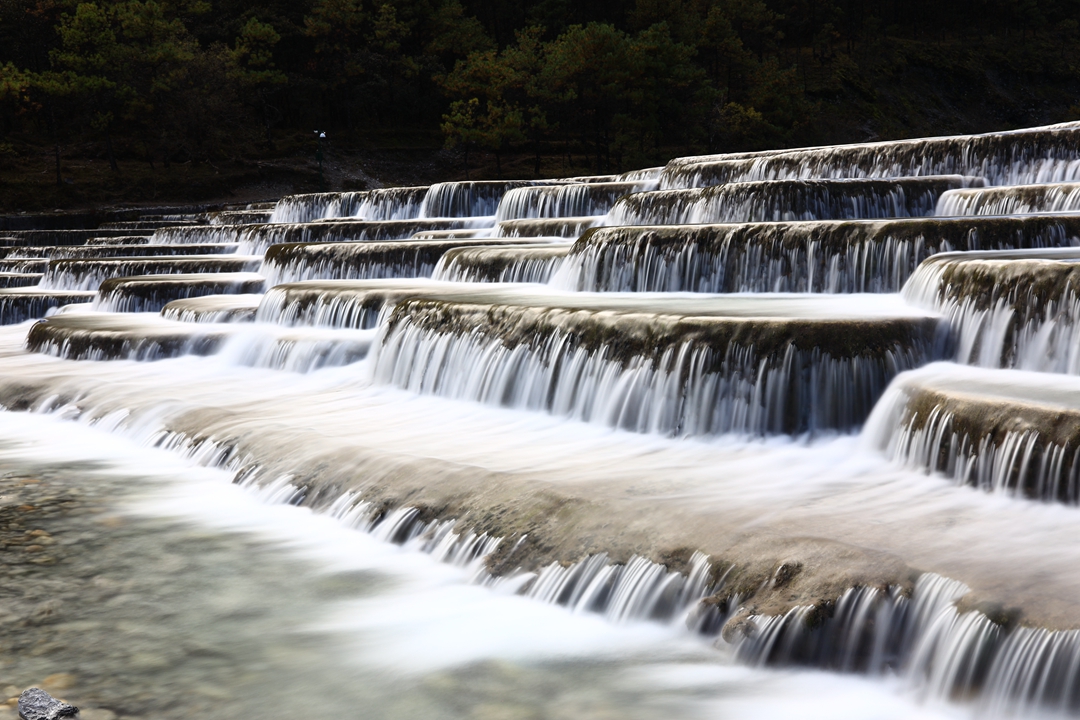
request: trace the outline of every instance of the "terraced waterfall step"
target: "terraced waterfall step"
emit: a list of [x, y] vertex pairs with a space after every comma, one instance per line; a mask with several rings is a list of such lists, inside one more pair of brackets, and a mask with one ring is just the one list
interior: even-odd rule
[[242, 294], [247, 295], [262, 293], [266, 287], [266, 278], [256, 273], [235, 273], [223, 272], [204, 274], [178, 274], [116, 277], [106, 280], [100, 285], [94, 307], [98, 311], [120, 313], [158, 312], [169, 303], [176, 300], [208, 295]]
[[257, 316], [261, 321], [295, 325], [370, 328], [384, 317], [384, 338], [374, 371], [379, 381], [426, 393], [544, 411], [642, 432], [695, 435], [735, 432], [760, 434], [847, 430], [861, 423], [893, 375], [941, 356], [944, 350], [937, 317], [920, 313], [889, 296], [865, 296], [854, 302], [826, 296], [751, 297], [747, 296], [676, 297], [553, 293], [542, 286], [480, 285], [367, 281], [289, 283], [269, 290]]
[[[1070, 627], [1075, 621], [1075, 577], [1067, 570], [1077, 559], [1075, 523], [1039, 507], [1032, 508], [1030, 533], [1020, 541], [1010, 529], [1016, 515], [974, 493], [961, 496], [930, 492], [901, 471], [868, 464], [851, 446], [751, 445], [741, 447], [666, 441], [553, 423], [532, 423], [513, 413], [459, 412], [462, 405], [336, 383], [322, 389], [264, 375], [244, 387], [215, 384], [199, 387], [163, 363], [86, 368], [84, 364], [54, 361], [19, 374], [0, 373], [0, 403], [22, 408], [52, 397], [47, 407], [62, 407], [77, 392], [84, 422], [138, 403], [133, 424], [162, 397], [172, 398], [163, 445], [211, 456], [258, 459], [259, 473], [252, 482], [270, 482], [286, 471], [302, 492], [300, 502], [314, 509], [348, 511], [350, 496], [386, 508], [416, 507], [415, 517], [469, 517], [469, 527], [505, 539], [489, 565], [497, 573], [518, 567], [539, 572], [554, 562], [604, 553], [609, 561], [626, 562], [638, 555], [689, 573], [691, 547], [699, 548], [716, 562], [717, 593], [704, 608], [742, 607], [724, 629], [732, 641], [747, 633], [747, 659], [785, 663], [784, 653], [771, 657], [768, 647], [791, 648], [790, 661], [814, 663], [813, 643], [853, 632], [873, 638], [874, 623], [862, 624], [840, 610], [847, 607], [869, 613], [883, 630], [903, 631], [905, 611], [943, 619], [936, 632], [916, 624], [918, 638], [941, 649], [923, 654], [893, 643], [887, 647], [923, 671], [945, 674], [944, 689], [969, 695], [986, 684], [1009, 699], [1028, 676], [1028, 664], [1007, 665], [1016, 644], [1039, 639], [1069, 656], [1065, 634], [1040, 636], [1028, 627]], [[1014, 682], [992, 684], [986, 675], [1000, 661], [1020, 675]], [[973, 677], [961, 671], [968, 656], [987, 657], [985, 668]], [[897, 616], [879, 614], [875, 597], [900, 605]], [[972, 589], [924, 573], [926, 569], [963, 579]], [[795, 469], [817, 463], [820, 475], [803, 475]], [[417, 433], [426, 438], [425, 455], [416, 454]], [[1039, 650], [1032, 662], [1057, 662]], [[754, 468], [754, 486], [746, 486], [747, 468]], [[462, 443], [461, 437], [483, 437], [484, 443]], [[769, 514], [759, 512], [762, 498], [770, 501]], [[459, 408], [450, 424], [442, 411]], [[833, 667], [832, 655], [825, 655], [821, 667]]]
[[535, 283], [548, 283], [571, 251], [571, 246], [565, 242], [553, 244], [561, 238], [528, 239], [545, 241], [538, 244], [470, 246], [451, 249], [444, 253], [432, 273], [433, 279], [446, 282]]
[[[87, 230], [33, 230], [4, 232], [4, 237], [0, 238], [0, 246], [60, 246], [81, 245], [93, 239], [104, 238], [129, 238], [140, 234], [127, 230], [89, 229]], [[144, 234], [148, 236], [152, 233], [148, 231]]]
[[523, 187], [510, 190], [502, 197], [495, 214], [496, 222], [521, 219], [602, 216], [607, 214], [620, 197], [641, 191], [655, 189], [656, 182], [596, 182], [590, 183]]
[[0, 272], [0, 288], [15, 288], [31, 286], [36, 286], [43, 277], [43, 273], [27, 272]]
[[34, 352], [72, 360], [127, 360], [152, 361], [188, 355], [195, 356], [222, 354], [233, 364], [298, 372], [305, 372], [357, 362], [367, 356], [374, 338], [373, 333], [362, 331], [329, 331], [317, 328], [291, 328], [269, 325], [254, 326], [240, 323], [185, 322], [150, 313], [83, 312], [57, 315], [38, 322], [27, 335], [27, 348]]
[[92, 302], [97, 294], [93, 291], [71, 290], [51, 290], [33, 286], [25, 287], [0, 289], [0, 325], [11, 325], [43, 317], [50, 311], [69, 304], [82, 304]]
[[381, 221], [414, 219], [419, 216], [422, 203], [428, 191], [428, 186], [387, 188], [353, 192], [308, 194], [285, 196], [275, 206], [268, 222], [277, 223], [305, 223], [320, 219], [343, 218], [354, 218], [373, 221]]
[[998, 187], [949, 190], [940, 197], [936, 211], [938, 216], [954, 216], [977, 215], [995, 216], [1019, 214], [1080, 211], [1080, 182]]
[[165, 319], [183, 322], [207, 323], [248, 322], [255, 320], [256, 312], [262, 300], [262, 294], [239, 294], [237, 295], [210, 295], [171, 301], [162, 308], [161, 314]]
[[222, 255], [201, 256], [147, 257], [88, 259], [63, 259], [51, 260], [41, 283], [42, 289], [85, 290], [95, 290], [103, 281], [113, 278], [141, 275], [151, 275], [254, 272], [261, 268], [262, 258], [257, 256]]
[[535, 241], [535, 239], [464, 238], [444, 240], [410, 239], [406, 241], [349, 243], [288, 243], [272, 245], [265, 253], [263, 271], [271, 285], [304, 280], [329, 279], [407, 278], [430, 276], [445, 253], [456, 248], [482, 246], [504, 247], [516, 246]]
[[1080, 374], [1080, 346], [1077, 342], [1080, 323], [1080, 248], [1051, 248], [1034, 250], [952, 253], [938, 255], [925, 261], [911, 277], [904, 289], [905, 295], [912, 303], [947, 316], [956, 339], [957, 361], [989, 367], [1006, 367], [1056, 373]]
[[703, 225], [600, 227], [588, 231], [574, 244], [554, 283], [565, 289], [588, 291], [662, 292], [898, 292], [920, 263], [938, 252], [1036, 248], [1080, 245], [1080, 216], [1036, 215], [1020, 217], [920, 218], [850, 221], [821, 221]]
[[498, 222], [495, 229], [495, 234], [499, 237], [538, 237], [551, 236], [576, 239], [586, 230], [602, 223], [603, 218], [590, 216], [582, 217], [546, 218], [507, 220]]
[[425, 219], [382, 221], [336, 220], [302, 224], [272, 224], [225, 226], [208, 226], [190, 229], [182, 228], [165, 228], [154, 233], [153, 240], [154, 244], [205, 244], [238, 243], [244, 254], [262, 254], [272, 245], [286, 243], [311, 242], [366, 242], [405, 239], [419, 232], [485, 226], [489, 220], [461, 219]]
[[0, 260], [0, 271], [11, 273], [43, 273], [47, 267], [48, 263], [48, 258], [23, 258], [13, 257], [10, 259]]
[[289, 196], [272, 205], [124, 210], [107, 228], [0, 232], [0, 324], [38, 321], [0, 329], [0, 407], [125, 435], [179, 456], [183, 468], [222, 474], [225, 489], [298, 505], [380, 540], [467, 563], [478, 584], [648, 630], [646, 622], [683, 623], [745, 664], [807, 667], [888, 678], [879, 684], [930, 702], [927, 711], [995, 718], [1080, 712], [1080, 172], [1080, 122], [1004, 133], [676, 158], [662, 168], [557, 179], [478, 181]]
[[866, 438], [900, 463], [928, 472], [940, 473], [956, 483], [973, 486], [985, 491], [1074, 505], [1080, 503], [1080, 379], [1049, 374], [1006, 370], [977, 370], [941, 362], [900, 376], [869, 422]]
[[861, 219], [930, 216], [934, 214], [939, 198], [947, 191], [960, 188], [981, 187], [985, 181], [979, 177], [950, 175], [910, 178], [874, 179], [782, 180], [734, 183], [702, 188], [644, 192], [626, 196], [617, 201], [609, 214], [607, 222], [612, 225], [671, 225], [734, 222], [758, 222], [796, 220]]
[[235, 243], [170, 245], [161, 245], [145, 243], [116, 245], [104, 244], [55, 248], [48, 256], [53, 259], [102, 259], [126, 257], [152, 257], [218, 255], [232, 255], [238, 251], [239, 245]]
[[981, 135], [931, 138], [796, 149], [681, 158], [669, 162], [660, 175], [660, 188], [701, 187], [726, 183], [772, 180], [823, 178], [922, 176], [954, 173], [984, 177], [992, 185], [1012, 185], [1080, 179], [1080, 167], [1076, 159], [1080, 152], [1076, 122]]

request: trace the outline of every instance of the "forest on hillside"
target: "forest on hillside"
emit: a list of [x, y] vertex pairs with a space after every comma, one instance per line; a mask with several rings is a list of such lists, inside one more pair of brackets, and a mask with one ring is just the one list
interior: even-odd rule
[[150, 168], [247, 156], [267, 157], [310, 150], [313, 129], [343, 145], [419, 142], [453, 149], [466, 171], [482, 157], [501, 175], [507, 157], [539, 176], [556, 157], [601, 173], [660, 163], [674, 155], [1001, 129], [1080, 118], [1080, 0], [446, 0], [120, 0], [112, 3], [63, 0], [0, 0], [0, 160], [46, 149], [56, 157], [56, 183], [63, 184], [60, 157], [75, 146], [118, 173], [121, 161], [137, 161]]

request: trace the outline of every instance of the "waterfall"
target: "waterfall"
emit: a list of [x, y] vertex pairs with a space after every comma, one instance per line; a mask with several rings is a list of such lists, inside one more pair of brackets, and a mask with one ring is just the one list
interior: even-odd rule
[[937, 216], [1008, 215], [1028, 213], [1065, 212], [1080, 210], [1080, 183], [1066, 183], [949, 190], [941, 195], [935, 212]]
[[180, 274], [163, 276], [141, 276], [114, 278], [104, 281], [99, 288], [93, 307], [95, 311], [116, 313], [159, 312], [172, 301], [206, 295], [252, 294], [263, 292], [266, 282], [262, 276], [254, 273], [219, 273], [215, 274]]
[[175, 321], [152, 315], [132, 318], [106, 313], [87, 313], [78, 315], [59, 315], [36, 324], [28, 336], [27, 346], [35, 352], [72, 360], [130, 360], [149, 362], [190, 355], [195, 356], [216, 355], [228, 363], [245, 367], [266, 368], [297, 373], [309, 373], [324, 368], [353, 364], [367, 356], [374, 338], [373, 332], [329, 332], [312, 328], [290, 328], [247, 325], [240, 323], [217, 325], [211, 323]]
[[256, 272], [259, 268], [263, 259], [253, 256], [212, 256], [202, 257], [186, 256], [174, 258], [144, 258], [51, 260], [39, 287], [43, 289], [70, 291], [75, 290], [96, 290], [106, 279], [139, 275], [166, 275], [176, 273], [223, 273]]
[[807, 292], [839, 293], [899, 291], [918, 266], [929, 257], [939, 252], [1070, 246], [1080, 245], [1080, 218], [1061, 216], [1029, 216], [1004, 218], [922, 218], [869, 221], [821, 221], [661, 227], [607, 227], [590, 230], [575, 243], [552, 282], [567, 290], [631, 292]]
[[523, 187], [511, 190], [502, 197], [495, 214], [496, 223], [510, 220], [540, 218], [563, 218], [601, 216], [606, 215], [619, 197], [653, 188], [655, 184], [646, 182], [604, 182], [546, 186]]
[[[374, 369], [376, 380], [417, 392], [540, 411], [639, 432], [681, 435], [805, 433], [858, 428], [893, 375], [932, 359], [937, 351], [937, 320], [925, 319], [825, 323], [784, 319], [748, 320], [634, 316], [612, 317], [589, 311], [557, 308], [478, 306], [423, 300], [400, 302], [389, 316]], [[849, 351], [845, 338], [858, 331], [876, 334], [875, 351]]]
[[[583, 614], [612, 634], [664, 632], [719, 667], [707, 644], [757, 679], [760, 667], [807, 667], [874, 678], [859, 687], [909, 695], [976, 715], [1080, 713], [1080, 379], [1080, 122], [1005, 133], [677, 158], [663, 166], [616, 174], [535, 180], [483, 180], [286, 196], [271, 205], [109, 211], [72, 230], [0, 230], [0, 394], [3, 411], [44, 413], [176, 453], [188, 463], [224, 469], [238, 489], [405, 548], [389, 550], [405, 565], [421, 552], [465, 570], [473, 589], [580, 620]], [[571, 674], [581, 688], [590, 662], [525, 654], [530, 671]], [[54, 448], [39, 462], [43, 479], [58, 462], [83, 466]], [[451, 671], [473, 675], [499, 664], [481, 656]], [[797, 676], [776, 673], [757, 687], [763, 697]], [[647, 651], [650, 663], [679, 665]]]
[[262, 271], [271, 285], [307, 280], [430, 277], [445, 253], [457, 248], [491, 245], [496, 246], [522, 244], [514, 241], [485, 239], [479, 240], [463, 239], [459, 240], [435, 241], [416, 240], [408, 242], [326, 243], [295, 243], [274, 245], [266, 252]]
[[940, 196], [947, 190], [983, 186], [983, 179], [955, 175], [894, 179], [846, 179], [745, 182], [688, 190], [666, 190], [634, 194], [618, 200], [610, 213], [608, 225], [660, 225], [735, 222], [911, 217], [933, 215]]
[[864, 434], [868, 443], [903, 465], [928, 473], [939, 473], [956, 483], [991, 492], [1076, 505], [1080, 500], [1080, 385], [1074, 378], [1058, 378], [1042, 373], [1018, 373], [1014, 371], [979, 371], [948, 365], [933, 365], [898, 377], [873, 412]]
[[537, 183], [526, 181], [476, 181], [474, 182], [449, 182], [432, 185], [425, 197], [420, 212], [420, 217], [431, 218], [483, 217], [495, 215], [500, 202], [504, 195], [516, 188], [526, 187]]
[[237, 295], [214, 295], [188, 298], [170, 301], [161, 310], [162, 318], [179, 322], [206, 323], [249, 322], [253, 320], [259, 304], [264, 296], [252, 294], [241, 294]]
[[959, 174], [983, 177], [992, 185], [1009, 185], [1080, 180], [1080, 135], [1077, 123], [1064, 123], [1059, 125], [980, 135], [918, 139], [791, 150], [782, 150], [681, 159], [670, 162], [661, 174], [660, 185], [662, 189], [697, 187], [726, 183], [771, 180], [853, 177], [887, 178], [891, 177]]
[[564, 244], [553, 245], [550, 241], [543, 244], [508, 246], [463, 247], [449, 250], [441, 257], [432, 274], [433, 279], [447, 282], [532, 283], [548, 283], [570, 251], [570, 247]]
[[496, 237], [555, 237], [575, 239], [581, 235], [585, 230], [601, 223], [604, 218], [592, 217], [545, 218], [520, 220], [507, 220], [498, 222], [496, 226]]
[[1046, 372], [1080, 374], [1080, 346], [1077, 342], [1080, 331], [1080, 251], [1069, 248], [1019, 251], [949, 253], [936, 256], [922, 264], [904, 287], [904, 294], [911, 302], [940, 313], [948, 318], [956, 339], [956, 359], [960, 362], [990, 367], [1008, 367]]

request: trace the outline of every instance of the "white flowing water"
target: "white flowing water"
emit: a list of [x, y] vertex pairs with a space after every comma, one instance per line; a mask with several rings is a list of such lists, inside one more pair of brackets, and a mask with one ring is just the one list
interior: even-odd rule
[[60, 688], [104, 717], [356, 716], [391, 718], [1023, 717], [1080, 714], [1080, 386], [1076, 388], [1080, 221], [1072, 211], [1080, 156], [1080, 127], [1065, 125], [992, 135], [684, 159], [619, 176], [459, 183], [285, 197], [268, 217], [262, 208], [144, 218], [116, 229], [117, 242], [88, 241], [93, 231], [21, 235], [0, 253], [10, 272], [44, 272], [38, 287], [0, 289], [0, 321], [44, 320], [0, 329], [0, 568], [16, 599], [0, 610], [3, 685], [10, 693], [36, 681]]
[[[78, 490], [83, 505], [45, 523], [64, 552], [57, 567], [94, 574], [93, 581], [71, 581], [88, 596], [110, 598], [104, 605], [87, 604], [77, 591], [53, 606], [49, 625], [32, 624], [21, 633], [47, 642], [71, 632], [77, 641], [6, 660], [4, 682], [17, 687], [37, 683], [59, 669], [68, 677], [62, 694], [90, 712], [149, 718], [350, 717], [362, 706], [365, 718], [423, 717], [452, 720], [482, 717], [668, 718], [787, 717], [797, 708], [801, 718], [957, 718], [966, 716], [946, 706], [916, 702], [901, 681], [875, 682], [808, 671], [761, 671], [734, 664], [732, 653], [713, 649], [673, 624], [641, 622], [617, 623], [475, 583], [472, 565], [440, 560], [414, 543], [393, 545], [334, 516], [280, 503], [273, 495], [233, 484], [230, 472], [196, 467], [168, 452], [148, 448], [99, 428], [83, 427], [55, 418], [0, 413], [0, 459], [8, 475], [30, 479], [47, 475], [50, 493]], [[40, 579], [34, 573], [18, 576], [30, 588]]]

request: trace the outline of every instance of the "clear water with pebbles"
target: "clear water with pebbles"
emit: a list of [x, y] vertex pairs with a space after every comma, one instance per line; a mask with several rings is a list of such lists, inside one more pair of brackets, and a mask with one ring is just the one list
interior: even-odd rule
[[[899, 686], [805, 672], [764, 672], [744, 668], [671, 625], [639, 623], [618, 627], [603, 620], [471, 584], [469, 569], [441, 563], [418, 551], [387, 543], [325, 515], [274, 502], [272, 497], [232, 485], [229, 473], [188, 466], [163, 451], [146, 449], [92, 428], [72, 427], [60, 419], [2, 414], [0, 420], [5, 440], [0, 447], [0, 515], [5, 595], [1, 677], [7, 692], [36, 683], [82, 708], [86, 718], [378, 717], [635, 719], [740, 717], [751, 707], [756, 718], [784, 717], [801, 705], [801, 717], [852, 718], [952, 717], [948, 709], [913, 704]], [[0, 705], [0, 718], [15, 715]]]

